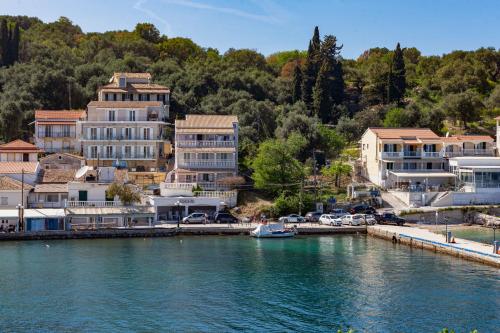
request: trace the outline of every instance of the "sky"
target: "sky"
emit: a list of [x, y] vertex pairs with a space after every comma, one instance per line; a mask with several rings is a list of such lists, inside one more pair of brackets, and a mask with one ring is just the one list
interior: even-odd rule
[[86, 32], [101, 32], [111, 30], [133, 30], [137, 22], [151, 22], [167, 37], [187, 37], [203, 47], [213, 47], [224, 53], [229, 47], [254, 49], [266, 55], [279, 51], [296, 49], [306, 50], [315, 25], [319, 26], [321, 35], [334, 34], [343, 46], [342, 54], [343, 58], [355, 58], [371, 47], [385, 47], [393, 49], [398, 41], [404, 47], [416, 47], [425, 55], [439, 55], [455, 50], [472, 50], [482, 47], [500, 47], [500, 0], [82, 0], [0, 0], [0, 14], [37, 16], [45, 22], [55, 21], [61, 16], [66, 16]]

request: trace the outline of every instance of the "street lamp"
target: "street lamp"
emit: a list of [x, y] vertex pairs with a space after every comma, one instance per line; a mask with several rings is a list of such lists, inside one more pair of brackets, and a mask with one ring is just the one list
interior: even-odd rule
[[176, 201], [175, 204], [175, 205], [177, 208], [178, 217], [177, 222], [177, 228], [180, 228], [180, 205], [181, 205], [180, 201]]
[[16, 207], [18, 210], [18, 219], [17, 228], [17, 232], [24, 230], [23, 221], [24, 223], [23, 208], [24, 208], [22, 204], [18, 204]]

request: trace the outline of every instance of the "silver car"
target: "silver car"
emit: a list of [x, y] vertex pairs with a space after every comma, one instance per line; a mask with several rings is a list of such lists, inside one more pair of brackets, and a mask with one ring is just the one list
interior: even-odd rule
[[340, 218], [336, 218], [335, 215], [329, 214], [322, 214], [319, 220], [320, 225], [321, 224], [333, 226], [342, 226], [342, 221]]
[[182, 222], [188, 224], [194, 223], [195, 224], [199, 224], [206, 223], [207, 221], [207, 217], [205, 213], [193, 213], [187, 216], [182, 219]]

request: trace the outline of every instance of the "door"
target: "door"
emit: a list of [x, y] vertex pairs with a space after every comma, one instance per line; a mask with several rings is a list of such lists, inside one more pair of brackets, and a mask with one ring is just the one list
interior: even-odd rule
[[23, 153], [23, 162], [29, 162], [29, 154], [27, 153]]
[[88, 195], [87, 191], [79, 191], [79, 201], [87, 201], [88, 197]]

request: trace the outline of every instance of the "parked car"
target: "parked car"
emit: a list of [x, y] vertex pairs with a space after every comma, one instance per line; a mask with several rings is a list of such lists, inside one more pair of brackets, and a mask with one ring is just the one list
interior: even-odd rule
[[339, 218], [344, 217], [342, 216], [349, 214], [343, 209], [332, 209], [330, 213], [330, 214], [336, 216], [334, 217]]
[[370, 225], [374, 225], [378, 222], [377, 221], [374, 215], [372, 214], [367, 214], [365, 215], [364, 216], [365, 224]]
[[406, 221], [405, 219], [400, 217], [393, 213], [387, 212], [383, 212], [385, 213], [375, 215], [374, 217], [375, 217], [378, 223], [383, 224], [392, 224], [400, 226], [404, 224]]
[[321, 212], [308, 212], [305, 216], [305, 220], [308, 222], [318, 222], [320, 217], [323, 215]]
[[301, 216], [297, 214], [291, 214], [289, 215], [280, 217], [279, 220], [280, 222], [287, 223], [298, 223], [303, 222], [305, 221], [304, 217]]
[[365, 204], [357, 204], [350, 207], [349, 212], [351, 214], [372, 214], [376, 213], [376, 209], [369, 205]]
[[321, 224], [333, 226], [342, 226], [342, 222], [341, 218], [337, 218], [335, 215], [329, 214], [323, 214], [319, 219], [319, 223]]
[[349, 214], [342, 217], [342, 224], [354, 226], [359, 226], [363, 224], [364, 224], [364, 216], [361, 214]]
[[208, 222], [208, 219], [206, 214], [204, 213], [191, 213], [191, 214], [187, 216], [182, 219], [182, 222], [188, 224], [194, 223], [195, 224], [205, 223]]
[[214, 217], [214, 222], [217, 223], [237, 223], [238, 221], [238, 219], [234, 216], [227, 212], [218, 212], [220, 213], [216, 213]]

